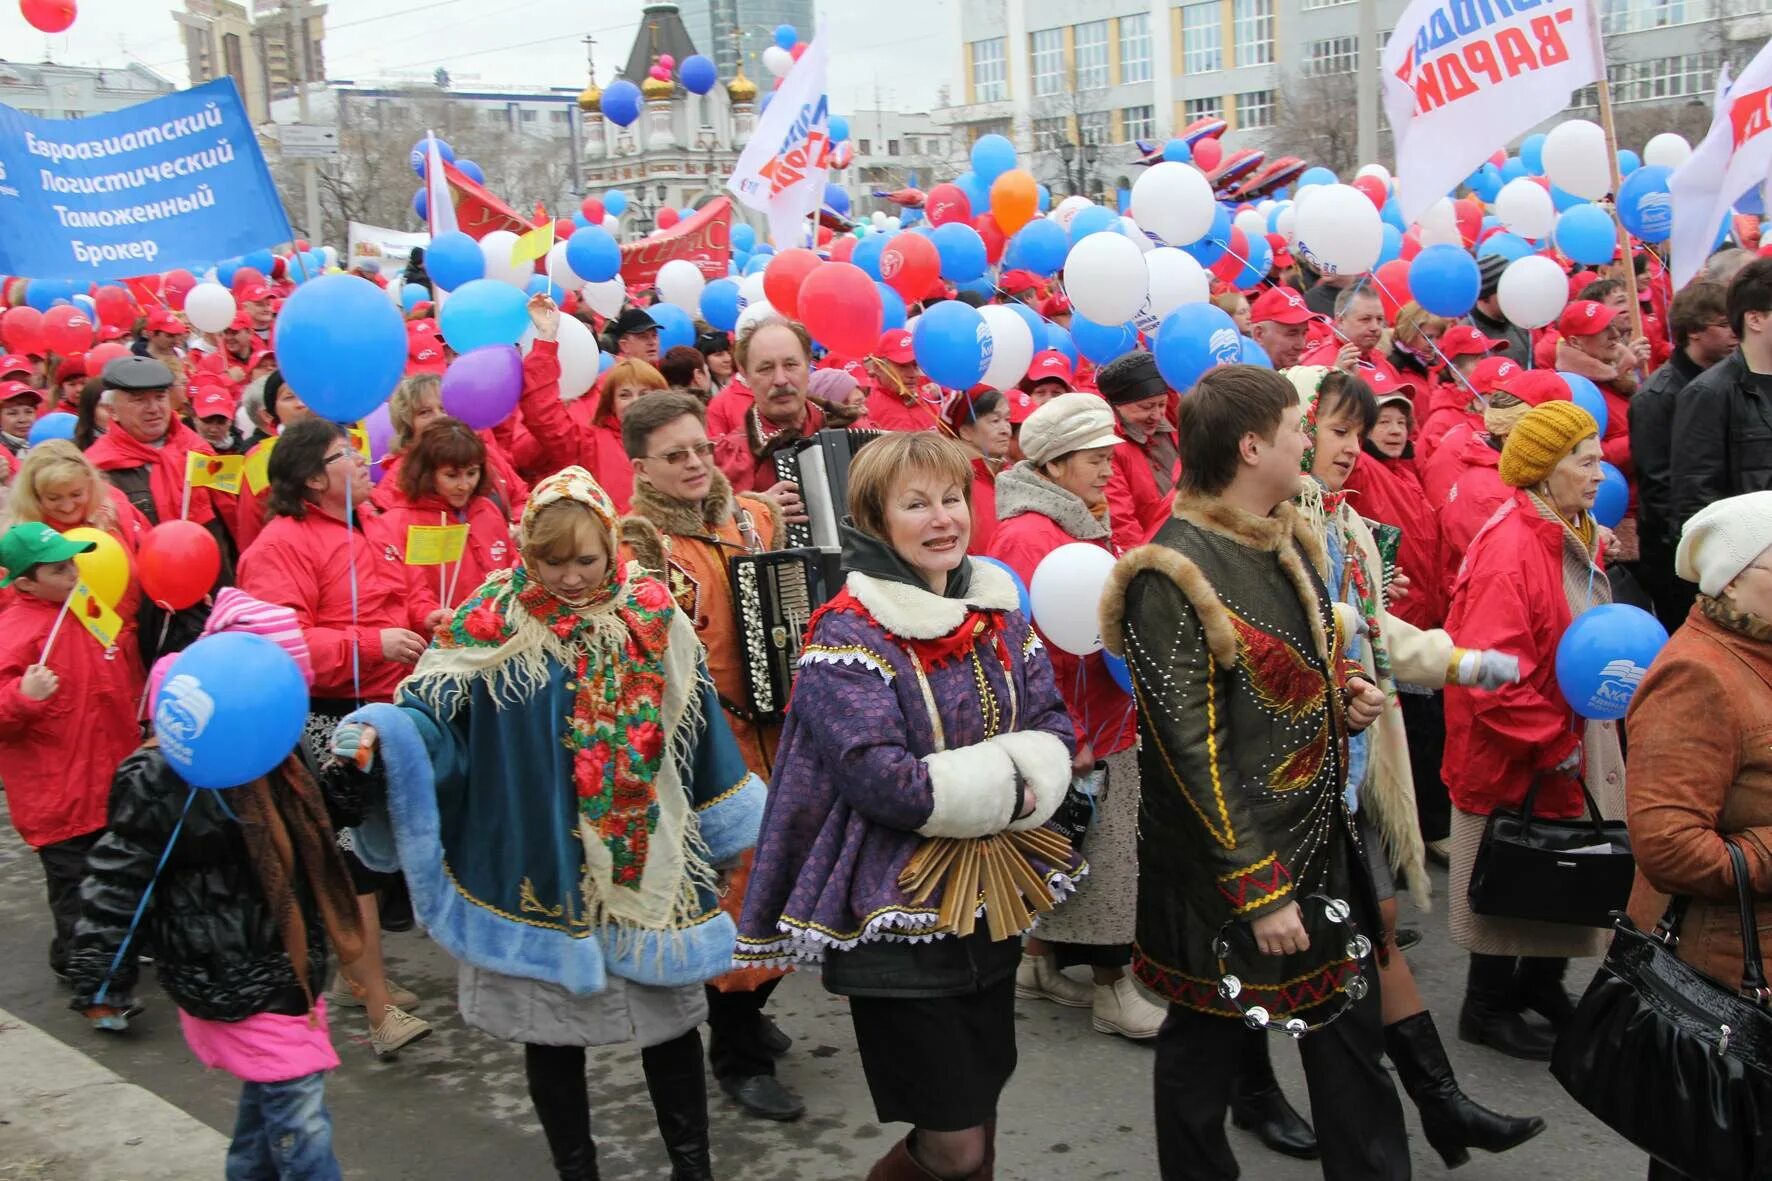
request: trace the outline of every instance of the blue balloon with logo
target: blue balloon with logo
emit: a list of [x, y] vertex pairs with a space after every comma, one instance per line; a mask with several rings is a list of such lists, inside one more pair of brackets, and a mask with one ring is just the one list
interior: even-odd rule
[[404, 310], [410, 312], [420, 303], [431, 299], [431, 292], [422, 285], [414, 283], [406, 283], [401, 290], [401, 302]]
[[589, 283], [607, 282], [618, 274], [621, 266], [621, 254], [619, 245], [611, 234], [600, 226], [588, 226], [573, 233], [567, 242], [566, 261], [572, 272]]
[[[1072, 336], [1064, 326], [1055, 323], [1047, 322], [1044, 348], [1058, 351], [1065, 355], [1074, 368], [1079, 361], [1080, 354]], [[1079, 318], [1073, 315], [1073, 323]]]
[[600, 198], [607, 214], [619, 218], [625, 213], [629, 203], [627, 195], [622, 190], [611, 190], [602, 194]]
[[1464, 316], [1474, 307], [1481, 285], [1481, 272], [1475, 259], [1461, 247], [1444, 243], [1423, 248], [1411, 262], [1408, 277], [1409, 292], [1420, 306], [1435, 315], [1453, 318]]
[[37, 420], [30, 429], [27, 436], [27, 445], [32, 446], [53, 439], [73, 440], [78, 420], [75, 414], [59, 411], [47, 415]]
[[979, 279], [988, 267], [988, 254], [981, 235], [970, 225], [958, 221], [945, 223], [934, 230], [932, 240], [938, 252], [941, 277], [955, 283], [967, 283]]
[[1135, 326], [1129, 323], [1117, 325], [1101, 325], [1077, 314], [1073, 314], [1069, 332], [1077, 350], [1095, 364], [1102, 365], [1137, 348], [1137, 334]]
[[1616, 253], [1617, 243], [1616, 230], [1610, 216], [1595, 204], [1587, 203], [1569, 208], [1558, 217], [1553, 229], [1553, 240], [1557, 248], [1574, 261], [1589, 266], [1597, 266], [1610, 262]]
[[1117, 214], [1101, 205], [1091, 205], [1077, 211], [1071, 221], [1068, 237], [1069, 245], [1073, 247], [1080, 241], [1091, 234], [1108, 230], [1117, 219]]
[[1040, 275], [1051, 275], [1063, 266], [1070, 244], [1069, 239], [1063, 227], [1049, 218], [1034, 218], [1011, 238], [1006, 249], [1005, 267], [1026, 269]]
[[[421, 139], [413, 145], [409, 157], [409, 161], [416, 175], [422, 178], [425, 176], [429, 139]], [[455, 162], [455, 154], [451, 146], [445, 141], [438, 139], [435, 141], [440, 158], [446, 162]]]
[[992, 357], [991, 336], [984, 319], [976, 309], [958, 300], [942, 300], [928, 307], [918, 320], [913, 332], [912, 341], [915, 357], [922, 371], [940, 385], [951, 389], [966, 390], [979, 382], [988, 367]]
[[686, 90], [697, 95], [707, 94], [717, 82], [717, 72], [714, 62], [702, 54], [695, 54], [686, 58], [679, 64], [678, 71], [679, 79]]
[[882, 309], [882, 332], [904, 328], [908, 318], [908, 311], [906, 303], [897, 291], [883, 282], [876, 280], [875, 285], [880, 294]]
[[464, 232], [450, 231], [436, 236], [426, 249], [425, 264], [427, 273], [436, 286], [445, 291], [451, 291], [472, 280], [484, 278], [485, 258], [477, 241]]
[[1623, 519], [1628, 509], [1629, 497], [1629, 485], [1621, 470], [1608, 462], [1601, 461], [1601, 468], [1604, 478], [1591, 511], [1595, 521], [1607, 528], [1615, 528]]
[[1162, 159], [1166, 162], [1193, 163], [1193, 154], [1189, 145], [1186, 140], [1178, 138], [1172, 138], [1165, 143], [1162, 152]]
[[[377, 285], [359, 276], [342, 273], [322, 276], [297, 288], [280, 309], [274, 331], [274, 349], [283, 377], [316, 415], [337, 422], [358, 422], [389, 397], [405, 373], [408, 345], [403, 316]], [[522, 305], [522, 294], [504, 284], [494, 284], [505, 288]], [[514, 343], [521, 330], [513, 338], [497, 343]]]
[[1617, 195], [1616, 207], [1620, 221], [1631, 234], [1645, 242], [1658, 243], [1666, 240], [1672, 231], [1672, 201], [1669, 185], [1672, 169], [1662, 165], [1647, 165], [1633, 170], [1623, 182]]
[[[439, 318], [439, 327], [444, 339], [458, 354], [493, 345], [515, 345], [529, 326], [526, 293], [500, 280], [480, 279], [464, 284], [453, 292], [443, 305]], [[279, 349], [279, 361], [284, 358]]]
[[1010, 578], [1016, 589], [1019, 602], [1019, 609], [1025, 618], [1031, 622], [1033, 618], [1029, 593], [1026, 584], [1014, 568], [1001, 560], [989, 557], [975, 556], [971, 559], [975, 562], [982, 562], [999, 568]]
[[1172, 389], [1183, 392], [1191, 389], [1208, 370], [1218, 365], [1240, 363], [1242, 358], [1241, 337], [1230, 315], [1210, 303], [1192, 303], [1177, 308], [1166, 317], [1158, 329], [1153, 350], [1161, 375]]
[[1558, 643], [1555, 659], [1557, 683], [1565, 699], [1576, 714], [1590, 720], [1616, 720], [1624, 716], [1644, 675], [1669, 638], [1666, 630], [1653, 615], [1637, 607], [1623, 604], [1604, 604], [1591, 608], [1574, 619]]
[[743, 307], [743, 302], [738, 283], [730, 279], [718, 279], [706, 284], [700, 296], [699, 307], [703, 319], [714, 328], [727, 332], [733, 331]]
[[646, 309], [659, 326], [658, 346], [661, 354], [674, 347], [694, 345], [696, 333], [694, 319], [685, 309], [669, 303], [658, 303]]
[[[1016, 151], [1012, 142], [1001, 134], [991, 133], [980, 137], [973, 144], [970, 155], [973, 172], [986, 188], [988, 197], [988, 188], [1002, 173], [1012, 170], [1016, 165]], [[975, 204], [975, 210], [982, 212], [981, 208]], [[989, 208], [986, 201], [984, 208]]]
[[1557, 371], [1571, 391], [1571, 401], [1589, 413], [1597, 423], [1599, 434], [1603, 437], [1608, 427], [1609, 415], [1606, 400], [1597, 386], [1585, 376], [1565, 371]]
[[307, 685], [294, 659], [274, 641], [248, 632], [223, 632], [200, 638], [176, 656], [154, 699], [152, 722], [161, 752], [169, 766], [192, 788], [223, 789], [250, 783], [278, 767], [297, 747], [306, 721]]

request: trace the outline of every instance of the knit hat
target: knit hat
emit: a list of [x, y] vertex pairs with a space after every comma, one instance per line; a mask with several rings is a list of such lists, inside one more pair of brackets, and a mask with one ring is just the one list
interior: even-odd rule
[[1151, 353], [1138, 349], [1113, 359], [1099, 369], [1096, 376], [1096, 383], [1101, 395], [1112, 405], [1125, 405], [1168, 394], [1169, 387], [1159, 371], [1155, 358]]
[[1542, 482], [1556, 465], [1584, 439], [1598, 435], [1598, 425], [1590, 413], [1571, 402], [1550, 400], [1534, 408], [1509, 432], [1500, 457], [1499, 474], [1504, 483], [1514, 488], [1527, 488]]
[[[202, 632], [204, 637], [227, 632], [238, 632], [254, 634], [274, 642], [292, 658], [306, 683], [312, 688], [315, 677], [309, 645], [295, 612], [289, 607], [262, 601], [236, 588], [228, 587], [217, 592], [212, 609]], [[178, 654], [172, 653], [159, 658], [150, 671], [148, 684], [150, 707]]]
[[1478, 261], [1480, 278], [1479, 298], [1487, 298], [1496, 294], [1502, 274], [1509, 264], [1509, 260], [1500, 254], [1492, 253], [1481, 257]]
[[1076, 451], [1114, 445], [1122, 441], [1115, 433], [1114, 412], [1102, 398], [1088, 393], [1072, 392], [1055, 397], [1033, 411], [1022, 425], [1019, 438], [1023, 455], [1036, 468]]
[[1676, 553], [1676, 572], [1685, 580], [1698, 583], [1703, 594], [1715, 597], [1772, 543], [1772, 491], [1758, 491], [1714, 501], [1686, 521]]

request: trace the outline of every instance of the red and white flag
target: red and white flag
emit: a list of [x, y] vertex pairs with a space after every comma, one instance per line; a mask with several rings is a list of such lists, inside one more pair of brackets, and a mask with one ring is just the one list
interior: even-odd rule
[[1752, 188], [1766, 183], [1772, 168], [1772, 43], [1766, 44], [1732, 82], [1719, 78], [1719, 94], [1710, 131], [1686, 162], [1668, 179], [1672, 200], [1671, 269], [1675, 290], [1686, 285], [1702, 266], [1732, 205]]
[[832, 145], [828, 129], [827, 47], [822, 29], [788, 72], [760, 118], [755, 131], [737, 163], [727, 188], [746, 206], [768, 216], [772, 241], [779, 248], [809, 245], [809, 218], [822, 207]]
[[1402, 216], [1411, 223], [1477, 169], [1500, 146], [1567, 107], [1572, 91], [1603, 78], [1605, 61], [1591, 0], [1413, 0], [1398, 22], [1381, 60], [1384, 103], [1396, 144], [1398, 199]]

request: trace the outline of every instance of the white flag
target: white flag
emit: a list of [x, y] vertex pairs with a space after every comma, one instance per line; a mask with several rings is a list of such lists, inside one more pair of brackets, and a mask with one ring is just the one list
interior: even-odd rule
[[1726, 96], [1721, 98], [1709, 132], [1685, 164], [1675, 171], [1668, 182], [1672, 199], [1671, 268], [1675, 289], [1681, 288], [1696, 274], [1708, 256], [1722, 222], [1736, 200], [1751, 189], [1766, 182], [1772, 166], [1772, 43], [1766, 44], [1728, 86]]
[[1590, 0], [1413, 0], [1399, 21], [1382, 57], [1383, 99], [1395, 142], [1400, 213], [1411, 223], [1477, 169], [1501, 145], [1566, 108], [1573, 90], [1603, 78], [1605, 61]]
[[426, 142], [427, 150], [426, 184], [427, 192], [427, 218], [431, 236], [457, 231], [458, 227], [452, 196], [437, 141], [432, 132], [427, 132]]
[[768, 216], [773, 243], [780, 248], [808, 245], [808, 217], [822, 206], [827, 178], [827, 162], [833, 148], [828, 133], [827, 52], [822, 29], [787, 74], [760, 119], [726, 186], [743, 204]]

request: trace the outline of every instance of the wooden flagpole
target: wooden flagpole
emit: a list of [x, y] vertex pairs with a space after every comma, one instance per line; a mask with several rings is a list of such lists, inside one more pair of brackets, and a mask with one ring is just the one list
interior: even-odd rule
[[[1628, 308], [1633, 339], [1645, 336], [1630, 236], [1618, 215], [1617, 201], [1622, 182], [1618, 161], [1618, 148], [1608, 81], [1603, 77], [1596, 83], [1597, 103], [1601, 126], [1604, 132], [1611, 186], [1612, 200], [1609, 207], [1617, 232], [1620, 260], [1628, 296]], [[1592, 19], [1598, 20], [1597, 12]]]

